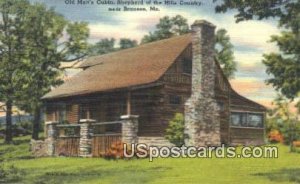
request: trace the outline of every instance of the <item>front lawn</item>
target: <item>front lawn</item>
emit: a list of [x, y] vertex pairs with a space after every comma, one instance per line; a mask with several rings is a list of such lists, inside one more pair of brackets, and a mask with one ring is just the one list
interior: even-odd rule
[[156, 159], [151, 163], [146, 159], [140, 159], [111, 161], [98, 158], [40, 158], [36, 159], [32, 158], [29, 152], [29, 137], [17, 138], [14, 146], [9, 146], [0, 144], [0, 183], [48, 184], [79, 184], [126, 183], [130, 184], [139, 183], [169, 183], [173, 184], [180, 183], [193, 183], [216, 184], [220, 183], [231, 184], [259, 184], [278, 183], [283, 184], [300, 183], [300, 153], [288, 153], [288, 147], [279, 145], [279, 158], [269, 159], [250, 159], [232, 158], [220, 159], [215, 158], [211, 159], [195, 158], [178, 158]]

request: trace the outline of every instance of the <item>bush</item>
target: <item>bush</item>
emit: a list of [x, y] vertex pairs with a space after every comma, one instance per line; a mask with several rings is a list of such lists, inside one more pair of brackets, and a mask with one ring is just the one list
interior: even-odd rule
[[179, 113], [176, 113], [174, 117], [169, 123], [168, 127], [166, 130], [166, 134], [165, 138], [169, 140], [169, 141], [177, 146], [182, 146], [184, 143], [184, 118], [183, 114]]
[[100, 155], [106, 159], [120, 159], [124, 158], [124, 147], [122, 142], [120, 141], [117, 142], [112, 144], [110, 148], [108, 150], [107, 149], [105, 153], [106, 154]]
[[294, 141], [300, 140], [300, 124], [299, 120], [298, 123], [295, 118], [284, 119], [279, 116], [274, 116], [276, 117], [269, 118], [267, 119], [266, 123], [266, 129], [269, 141], [272, 143], [273, 142], [280, 142], [285, 144], [288, 145], [292, 143]]
[[292, 142], [298, 140], [300, 140], [300, 125], [298, 121], [298, 123], [294, 123], [291, 121], [286, 121], [282, 127], [281, 126], [280, 132], [282, 133], [283, 137], [283, 143], [287, 145], [288, 145]]
[[268, 135], [268, 139], [270, 143], [283, 143], [283, 135], [277, 130], [274, 130], [270, 131]]
[[268, 118], [266, 121], [266, 131], [268, 135], [271, 131], [276, 130], [278, 130], [280, 133], [281, 128], [282, 129], [284, 125], [284, 120], [280, 119], [282, 118], [276, 117], [271, 117], [273, 118]]
[[[106, 159], [125, 159], [125, 158], [127, 159], [124, 154], [124, 143], [120, 141], [117, 142], [112, 144], [110, 148], [107, 150], [106, 150], [105, 154], [104, 154], [100, 156]], [[137, 155], [139, 154], [143, 155], [146, 154], [139, 151], [135, 151], [134, 153], [134, 157], [137, 158], [141, 158]], [[131, 146], [128, 146], [126, 152], [126, 153], [130, 155], [132, 153]], [[144, 158], [149, 156], [149, 150], [147, 150], [147, 155], [144, 155], [146, 156], [142, 158]]]

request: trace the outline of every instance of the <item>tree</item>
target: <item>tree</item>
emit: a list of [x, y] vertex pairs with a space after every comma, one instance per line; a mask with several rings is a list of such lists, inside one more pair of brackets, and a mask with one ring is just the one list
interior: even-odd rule
[[[156, 30], [154, 32], [150, 32], [149, 34], [144, 36], [141, 42], [143, 43], [147, 43], [163, 39], [171, 38], [171, 37], [185, 34], [190, 32], [189, 26], [186, 19], [180, 15], [176, 15], [176, 16], [171, 18], [168, 16], [161, 18], [156, 26]], [[234, 61], [234, 57], [233, 46], [230, 41], [230, 37], [227, 35], [227, 31], [224, 29], [218, 29], [216, 35], [216, 58], [218, 62], [219, 62], [224, 73], [228, 78], [233, 78], [236, 70], [236, 62]]]
[[156, 29], [153, 33], [151, 32], [147, 35], [144, 36], [141, 42], [143, 43], [147, 43], [163, 39], [170, 38], [177, 35], [182, 35], [188, 33], [190, 30], [186, 19], [180, 15], [176, 15], [176, 16], [171, 18], [168, 16], [166, 16], [160, 19], [158, 24], [156, 25]]
[[102, 39], [93, 45], [90, 46], [89, 51], [90, 52], [88, 52], [90, 56], [100, 55], [112, 52], [116, 50], [115, 47], [115, 39], [113, 38], [107, 39], [109, 38], [106, 38]]
[[169, 141], [177, 146], [182, 146], [184, 143], [184, 118], [183, 114], [179, 113], [176, 113], [174, 117], [169, 123], [167, 130], [166, 128], [166, 133], [165, 138], [169, 140]]
[[248, 20], [256, 19], [260, 20], [272, 17], [278, 17], [280, 25], [285, 24], [283, 23], [287, 21], [287, 19], [292, 18], [292, 15], [297, 15], [297, 14], [299, 10], [299, 1], [287, 0], [271, 0], [249, 1], [242, 1], [222, 0], [214, 0], [214, 3], [218, 1], [222, 3], [216, 6], [216, 12], [221, 13], [223, 13], [233, 9], [238, 11], [238, 12], [235, 16], [237, 22]]
[[26, 56], [23, 59], [23, 63], [21, 77], [19, 81], [19, 86], [21, 86], [21, 92], [18, 101], [18, 105], [23, 109], [34, 114], [32, 138], [37, 140], [40, 127], [41, 111], [42, 104], [40, 98], [49, 92], [51, 87], [59, 85], [62, 81], [58, 77], [60, 73], [59, 66], [61, 61], [72, 61], [84, 57], [86, 54], [88, 45], [87, 43], [87, 39], [89, 35], [89, 31], [86, 23], [72, 22], [67, 21], [64, 17], [56, 13], [53, 8], [49, 9], [44, 4], [36, 4], [27, 8], [24, 20], [25, 24], [24, 29], [24, 33], [26, 44], [25, 48], [26, 52]]
[[23, 72], [20, 69], [21, 61], [25, 51], [24, 46], [25, 46], [24, 39], [23, 29], [24, 25], [24, 17], [26, 9], [30, 4], [26, 1], [20, 0], [0, 0], [0, 14], [1, 18], [0, 27], [0, 97], [1, 101], [5, 102], [6, 108], [6, 130], [5, 143], [12, 143], [12, 107], [16, 100], [16, 97], [18, 93], [18, 84], [19, 74]]
[[300, 51], [299, 53], [300, 47], [300, 33], [295, 34], [291, 32], [286, 31], [282, 32], [280, 36], [272, 36], [271, 42], [276, 42], [279, 47], [280, 53], [274, 53], [264, 54], [263, 62], [267, 68], [266, 67], [266, 72], [272, 77], [266, 81], [268, 85], [269, 84], [273, 85], [276, 90], [285, 95], [288, 99], [293, 99], [299, 95], [300, 91]]
[[135, 47], [137, 46], [137, 42], [136, 40], [132, 40], [127, 38], [121, 38], [119, 43], [121, 51], [123, 49], [125, 49]]
[[109, 38], [105, 38], [103, 39], [102, 39], [93, 45], [90, 45], [88, 53], [88, 55], [93, 56], [97, 55], [101, 55], [116, 51], [130, 48], [135, 47], [138, 45], [136, 40], [132, 40], [128, 38], [120, 38], [119, 44], [120, 46], [119, 48], [115, 47], [116, 43], [115, 45], [116, 40], [113, 38], [107, 39]]
[[238, 13], [235, 16], [237, 22], [254, 19], [263, 20], [261, 19], [276, 18], [278, 21], [278, 26], [284, 30], [280, 35], [272, 36], [271, 42], [276, 43], [279, 48], [280, 52], [274, 53], [264, 54], [264, 58], [263, 63], [267, 66], [266, 72], [272, 77], [266, 81], [269, 84], [273, 85], [273, 87], [288, 98], [292, 100], [298, 96], [300, 92], [300, 42], [300, 34], [299, 30], [300, 26], [300, 1], [286, 0], [280, 0], [242, 1], [222, 0], [222, 3], [216, 6], [216, 12], [225, 12], [232, 9], [237, 10]]
[[220, 65], [224, 73], [227, 78], [232, 78], [234, 77], [234, 73], [237, 71], [236, 66], [236, 62], [234, 61], [234, 57], [233, 46], [230, 41], [230, 37], [227, 35], [227, 31], [224, 29], [218, 29], [216, 33], [216, 47], [215, 45], [216, 53], [216, 58]]

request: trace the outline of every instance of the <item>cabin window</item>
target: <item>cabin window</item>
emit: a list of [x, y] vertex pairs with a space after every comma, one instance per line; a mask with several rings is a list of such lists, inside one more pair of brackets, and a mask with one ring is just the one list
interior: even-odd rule
[[89, 104], [88, 108], [89, 112], [88, 115], [90, 116], [87, 118], [92, 119], [98, 121], [99, 119], [99, 114], [98, 105], [93, 103], [94, 104]]
[[249, 112], [248, 117], [248, 126], [253, 127], [263, 127], [263, 116], [260, 114], [252, 114], [252, 113], [250, 114]]
[[231, 126], [238, 127], [253, 127], [262, 128], [263, 126], [263, 115], [261, 114], [256, 113], [238, 112], [232, 112], [231, 115]]
[[183, 73], [191, 74], [192, 72], [192, 61], [189, 59], [183, 59], [182, 62], [182, 67]]
[[247, 126], [247, 120], [246, 120], [247, 118], [246, 113], [231, 113], [231, 125], [233, 126], [237, 126], [241, 127], [243, 126]]
[[181, 97], [177, 95], [170, 95], [169, 98], [169, 103], [174, 105], [178, 105], [181, 104]]
[[81, 105], [80, 108], [80, 119], [90, 119], [90, 118], [89, 115], [90, 117], [90, 112], [88, 106], [86, 105]]
[[58, 104], [57, 106], [56, 117], [55, 119], [60, 123], [64, 123], [67, 119], [66, 112], [66, 105], [64, 104]]

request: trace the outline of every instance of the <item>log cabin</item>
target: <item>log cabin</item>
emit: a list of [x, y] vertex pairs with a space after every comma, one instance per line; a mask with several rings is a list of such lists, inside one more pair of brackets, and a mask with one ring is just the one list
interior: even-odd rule
[[[197, 20], [191, 27], [191, 33], [141, 45], [136, 47], [98, 56], [88, 58], [80, 66], [83, 70], [60, 86], [52, 90], [42, 98], [46, 108], [46, 122], [56, 121], [60, 124], [78, 124], [83, 120], [90, 119], [97, 123], [120, 121], [124, 116], [137, 118], [135, 142], [153, 145], [163, 145], [170, 144], [164, 139], [165, 131], [169, 122], [177, 112], [185, 115], [185, 142], [186, 146], [219, 145], [223, 144], [232, 145], [248, 144], [255, 145], [264, 143], [264, 133], [265, 107], [238, 94], [231, 86], [215, 57], [214, 42], [215, 26], [211, 23], [204, 20]], [[94, 128], [94, 134], [120, 132], [120, 127], [113, 124], [104, 128]]]

